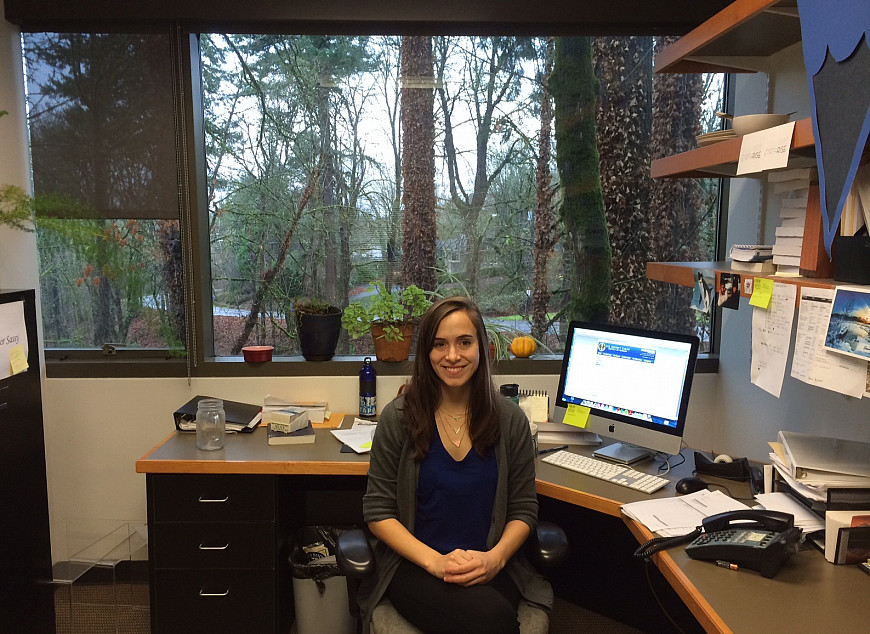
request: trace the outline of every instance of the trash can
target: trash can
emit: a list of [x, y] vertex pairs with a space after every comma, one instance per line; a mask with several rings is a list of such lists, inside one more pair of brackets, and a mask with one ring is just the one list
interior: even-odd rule
[[335, 559], [335, 548], [341, 528], [322, 526], [302, 527], [296, 534], [290, 557], [295, 612], [296, 634], [356, 634], [356, 622], [349, 612], [346, 579], [341, 573]]

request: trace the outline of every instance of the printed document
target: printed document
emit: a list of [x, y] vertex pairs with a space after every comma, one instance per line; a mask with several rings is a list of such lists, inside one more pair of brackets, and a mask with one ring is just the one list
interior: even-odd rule
[[792, 284], [776, 283], [767, 310], [757, 307], [753, 308], [750, 379], [752, 383], [779, 398], [790, 346], [790, 338], [793, 321], [797, 286]]
[[824, 344], [835, 293], [835, 289], [802, 287], [798, 323], [791, 372], [791, 376], [803, 382], [861, 399], [865, 389], [865, 384], [868, 368], [867, 361], [835, 353], [826, 349]]

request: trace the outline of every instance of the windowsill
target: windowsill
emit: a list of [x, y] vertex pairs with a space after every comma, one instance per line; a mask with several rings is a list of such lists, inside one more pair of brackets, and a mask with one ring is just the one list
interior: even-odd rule
[[[187, 376], [187, 361], [184, 357], [133, 358], [129, 355], [119, 354], [111, 357], [95, 356], [88, 359], [78, 355], [62, 354], [55, 350], [46, 352], [46, 377], [51, 378], [166, 378]], [[209, 359], [191, 370], [191, 376], [201, 377], [326, 376], [357, 376], [364, 356], [336, 356], [333, 360], [324, 362], [309, 362], [298, 357], [277, 357], [271, 362], [254, 364], [245, 362], [239, 357], [222, 357]], [[537, 355], [532, 358], [497, 361], [494, 371], [495, 375], [558, 375], [561, 370], [562, 355]], [[411, 373], [412, 361], [389, 363], [375, 360], [374, 365], [380, 376], [405, 376]], [[696, 366], [696, 373], [718, 373], [718, 357], [713, 355], [699, 355]]]

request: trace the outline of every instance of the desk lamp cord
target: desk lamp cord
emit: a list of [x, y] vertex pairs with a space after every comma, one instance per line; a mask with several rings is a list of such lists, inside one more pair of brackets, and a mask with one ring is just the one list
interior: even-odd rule
[[648, 561], [652, 555], [663, 550], [682, 544], [690, 542], [702, 533], [703, 528], [699, 526], [689, 533], [681, 536], [665, 537], [656, 537], [649, 540], [638, 548], [633, 555], [635, 559], [639, 560]]

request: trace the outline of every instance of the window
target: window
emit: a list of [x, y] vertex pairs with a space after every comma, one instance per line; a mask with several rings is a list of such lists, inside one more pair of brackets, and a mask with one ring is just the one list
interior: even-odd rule
[[168, 37], [164, 35], [61, 33], [35, 33], [22, 36], [26, 64], [29, 123], [35, 199], [39, 217], [37, 225], [45, 348], [102, 348], [109, 352], [121, 347], [182, 350], [184, 346], [184, 313], [172, 76]]
[[[373, 279], [394, 287], [432, 273], [425, 285], [441, 295], [468, 294], [478, 302], [494, 330], [533, 333], [548, 351], [561, 352], [567, 316], [587, 309], [594, 318], [637, 326], [698, 332], [709, 345], [709, 323], [689, 309], [690, 291], [647, 281], [643, 269], [647, 260], [714, 260], [719, 181], [652, 181], [648, 176], [650, 158], [690, 148], [696, 134], [720, 124], [713, 113], [722, 107], [723, 77], [653, 75], [653, 37], [574, 38], [454, 36], [414, 37], [238, 34], [203, 33], [189, 66], [201, 71], [202, 101], [180, 90], [204, 142], [205, 166], [180, 177], [181, 130], [171, 37], [162, 35], [32, 33], [24, 35], [35, 192], [49, 210], [40, 221], [38, 240], [46, 348], [128, 348], [184, 351], [186, 321], [198, 321], [199, 358], [236, 357], [242, 344], [269, 343], [280, 357], [300, 354], [292, 312], [298, 298], [317, 298], [342, 307], [370, 295]], [[598, 224], [606, 234], [606, 276], [596, 278], [576, 237], [592, 216], [570, 211], [572, 186], [565, 184], [567, 150], [598, 157], [591, 164], [601, 190]], [[426, 216], [407, 195], [422, 159], [403, 163], [403, 99], [424, 98], [410, 112], [415, 125], [431, 125], [433, 168], [435, 207]], [[578, 145], [577, 134], [560, 129], [566, 96], [581, 81], [595, 82], [595, 144]], [[371, 341], [342, 339], [338, 354], [371, 354]], [[191, 208], [198, 217], [185, 222], [183, 188], [202, 193]], [[198, 288], [195, 315], [185, 315], [185, 289]], [[403, 241], [403, 234], [433, 236], [429, 246]], [[182, 274], [184, 253], [199, 264]], [[586, 79], [572, 74], [581, 60]]]
[[[291, 317], [294, 299], [313, 296], [341, 307], [370, 295], [372, 279], [401, 285], [403, 269], [403, 187], [402, 98], [414, 89], [429, 94], [430, 120], [434, 120], [435, 212], [427, 221], [437, 240], [430, 256], [438, 295], [467, 294], [477, 300], [491, 324], [508, 332], [533, 331], [550, 351], [562, 351], [565, 309], [572, 296], [574, 252], [566, 248], [565, 223], [557, 211], [562, 201], [551, 105], [542, 108], [543, 90], [556, 53], [551, 39], [517, 37], [355, 37], [204, 34], [201, 38], [208, 166], [208, 201], [215, 354], [235, 355], [243, 342], [274, 345], [281, 354], [299, 354]], [[660, 288], [645, 279], [644, 264], [651, 259], [713, 259], [718, 184], [651, 182], [647, 169], [652, 152], [673, 153], [675, 131], [686, 150], [703, 123], [712, 125], [721, 97], [721, 77], [659, 78], [652, 75], [653, 38], [595, 38], [591, 53], [599, 83], [598, 146], [612, 253], [610, 311], [606, 318], [638, 325], [700, 332], [709, 343], [708, 323], [692, 312], [684, 289]], [[411, 76], [401, 65], [402, 55], [416, 54], [405, 40], [423, 40], [429, 73]], [[371, 354], [371, 341], [342, 342], [340, 351]], [[536, 229], [540, 193], [546, 194], [548, 220]], [[550, 129], [541, 163], [542, 119]]]

